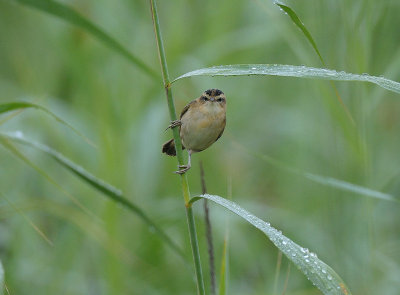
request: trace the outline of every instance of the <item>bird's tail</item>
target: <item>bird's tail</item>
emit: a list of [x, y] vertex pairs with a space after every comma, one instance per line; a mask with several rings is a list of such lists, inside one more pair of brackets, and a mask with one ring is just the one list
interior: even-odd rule
[[176, 151], [175, 146], [174, 139], [172, 139], [163, 144], [162, 149], [162, 153], [164, 153], [170, 156], [176, 156]]
[[[175, 146], [174, 139], [172, 139], [163, 144], [162, 149], [162, 153], [164, 153], [170, 156], [176, 156], [176, 151]], [[185, 149], [184, 145], [183, 147], [182, 145], [182, 149]]]

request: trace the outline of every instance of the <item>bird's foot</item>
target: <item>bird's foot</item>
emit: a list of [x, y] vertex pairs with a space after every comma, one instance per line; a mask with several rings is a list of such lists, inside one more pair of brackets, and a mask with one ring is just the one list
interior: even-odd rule
[[179, 174], [183, 174], [188, 171], [191, 167], [190, 165], [179, 165], [178, 167], [180, 170], [174, 172], [174, 173]]
[[175, 120], [170, 122], [172, 123], [164, 130], [168, 130], [169, 128], [173, 129], [172, 128], [179, 126], [183, 125], [182, 124], [181, 120]]

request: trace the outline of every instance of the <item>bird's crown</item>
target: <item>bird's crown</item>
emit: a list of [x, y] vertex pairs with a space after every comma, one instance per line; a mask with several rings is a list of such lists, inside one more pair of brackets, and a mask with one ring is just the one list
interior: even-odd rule
[[217, 89], [209, 89], [204, 92], [204, 93], [209, 96], [216, 97], [214, 96], [219, 96], [223, 94], [224, 94], [221, 90]]

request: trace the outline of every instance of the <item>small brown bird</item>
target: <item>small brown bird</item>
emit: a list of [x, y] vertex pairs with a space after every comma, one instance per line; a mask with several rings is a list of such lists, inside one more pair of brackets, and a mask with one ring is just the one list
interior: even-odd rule
[[[186, 165], [179, 166], [180, 169], [174, 173], [182, 174], [189, 170], [191, 166], [191, 154], [205, 150], [220, 138], [223, 133], [226, 123], [226, 98], [223, 92], [217, 89], [208, 89], [200, 97], [192, 101], [187, 105], [183, 109], [180, 116], [180, 120], [172, 121], [168, 128], [180, 127], [180, 137], [182, 141], [183, 149], [188, 149], [188, 164]], [[176, 153], [174, 138], [163, 144], [162, 152], [174, 157]]]

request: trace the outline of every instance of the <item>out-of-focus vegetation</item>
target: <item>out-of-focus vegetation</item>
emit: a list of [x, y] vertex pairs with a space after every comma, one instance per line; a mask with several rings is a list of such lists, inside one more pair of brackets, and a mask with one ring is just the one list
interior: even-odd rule
[[[55, 17], [11, 1], [0, 0], [0, 103], [23, 101], [43, 106], [70, 124], [96, 144], [95, 148], [70, 129], [39, 110], [29, 109], [1, 114], [0, 132], [20, 131], [28, 138], [52, 147], [100, 178], [122, 190], [129, 201], [137, 205], [181, 247], [187, 258], [187, 263], [137, 216], [104, 196], [39, 150], [13, 142], [12, 146], [35, 165], [29, 166], [3, 145], [0, 149], [0, 256], [10, 294], [192, 294], [196, 292], [184, 209], [179, 178], [175, 175], [176, 159], [160, 154], [161, 144], [172, 136], [170, 131], [164, 132], [169, 120], [161, 78], [154, 78], [84, 31]], [[262, 76], [256, 77], [195, 77], [174, 82], [173, 91], [178, 109], [210, 87], [224, 90], [228, 100], [227, 128], [222, 138], [208, 150], [193, 156], [193, 166], [188, 175], [192, 195], [201, 194], [199, 160], [204, 162], [208, 192], [226, 197], [231, 189], [234, 201], [282, 231], [287, 237], [315, 252], [342, 277], [353, 294], [398, 294], [400, 272], [399, 203], [375, 199], [362, 192], [358, 194], [304, 178], [302, 172], [341, 180], [398, 197], [400, 173], [398, 152], [400, 147], [400, 95], [374, 85], [356, 82], [335, 82], [335, 86], [354, 120], [350, 120], [329, 81]], [[322, 67], [320, 59], [300, 30], [270, 1], [180, 1], [159, 1], [158, 8], [171, 79], [195, 69], [224, 64], [284, 64]], [[310, 31], [328, 68], [385, 77], [396, 81], [400, 80], [399, 18], [400, 8], [398, 1], [287, 1]], [[210, 204], [217, 268], [221, 264], [227, 217], [229, 221], [228, 294], [273, 294], [278, 250], [265, 236], [221, 208]], [[62, 1], [103, 29], [158, 74], [159, 65], [148, 1], [88, 1]], [[285, 294], [321, 294], [300, 272], [292, 266]], [[208, 290], [207, 253], [201, 205], [195, 204], [201, 255]], [[289, 261], [283, 257], [276, 288], [279, 294], [283, 292]]]

